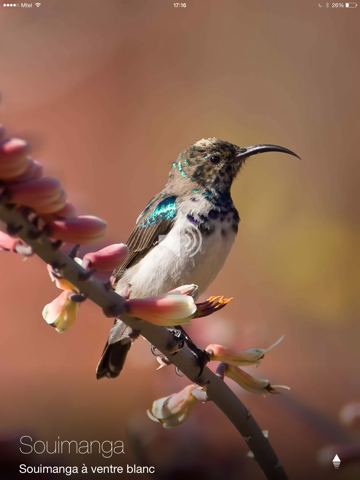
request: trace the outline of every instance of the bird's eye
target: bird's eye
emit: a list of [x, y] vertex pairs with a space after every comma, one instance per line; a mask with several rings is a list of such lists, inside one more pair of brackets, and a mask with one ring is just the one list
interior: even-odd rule
[[216, 155], [212, 155], [210, 158], [210, 162], [215, 165], [219, 163], [220, 161], [220, 157]]

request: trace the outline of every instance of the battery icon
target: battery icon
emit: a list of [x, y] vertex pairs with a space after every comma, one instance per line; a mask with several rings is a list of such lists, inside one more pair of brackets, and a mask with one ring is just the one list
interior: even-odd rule
[[345, 4], [346, 8], [355, 8], [357, 7], [357, 3], [353, 2], [349, 3], [347, 3]]

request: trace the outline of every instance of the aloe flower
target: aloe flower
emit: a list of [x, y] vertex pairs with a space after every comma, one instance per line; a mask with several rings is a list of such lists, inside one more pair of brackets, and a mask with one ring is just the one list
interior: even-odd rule
[[76, 319], [76, 317], [79, 307], [79, 303], [74, 301], [70, 298], [73, 293], [73, 290], [64, 290], [60, 295], [49, 304], [45, 306], [42, 313], [43, 317], [47, 323], [55, 328], [57, 332], [62, 333], [64, 332], [72, 326]]
[[38, 214], [55, 214], [60, 210], [62, 210], [65, 206], [67, 202], [67, 195], [64, 189], [61, 188], [61, 189], [58, 195], [50, 201], [50, 200], [46, 203], [44, 203], [40, 208], [40, 206], [36, 208], [36, 210]]
[[198, 289], [197, 285], [191, 284], [178, 287], [164, 295], [155, 297], [127, 300], [128, 310], [128, 315], [143, 319], [151, 323], [162, 326], [172, 326], [184, 324], [190, 325], [190, 319], [197, 318], [209, 315], [226, 306], [232, 299], [221, 296], [211, 297], [202, 303], [194, 304], [193, 296], [197, 294]]
[[97, 241], [102, 237], [103, 237], [106, 231], [107, 225], [102, 219], [92, 216], [80, 216], [73, 218], [67, 218], [52, 221], [47, 224], [49, 229], [49, 237], [55, 239], [74, 244], [85, 244]]
[[153, 402], [151, 410], [146, 411], [149, 417], [153, 422], [162, 423], [164, 428], [169, 428], [180, 425], [188, 418], [197, 399], [192, 393], [197, 388], [193, 384], [186, 387], [179, 392], [169, 396], [161, 398]]
[[278, 341], [266, 349], [252, 348], [244, 351], [227, 348], [221, 345], [213, 344], [209, 345], [206, 349], [210, 356], [210, 361], [217, 361], [224, 362], [230, 365], [239, 366], [246, 366], [255, 364], [259, 365], [261, 360], [267, 352], [279, 344], [283, 340], [284, 336], [282, 336]]
[[9, 140], [3, 140], [0, 146], [0, 176], [1, 180], [10, 181], [25, 173], [28, 167], [28, 161], [27, 156], [30, 150], [29, 145], [24, 140], [14, 138]]
[[7, 234], [1, 231], [0, 232], [0, 250], [16, 252], [16, 247], [18, 243], [22, 243], [20, 239], [18, 238], [14, 238]]
[[264, 379], [257, 379], [253, 377], [238, 367], [237, 366], [227, 365], [224, 374], [235, 382], [244, 389], [252, 393], [257, 394], [261, 394], [265, 396], [270, 393], [271, 394], [280, 394], [275, 388], [284, 388], [290, 390], [290, 388], [286, 386], [278, 385], [271, 386], [269, 381]]
[[87, 253], [84, 257], [82, 264], [85, 268], [91, 267], [103, 272], [111, 272], [122, 265], [126, 259], [129, 253], [128, 247], [124, 244], [116, 244], [110, 245], [98, 251], [94, 252]]
[[75, 206], [69, 202], [66, 202], [66, 203], [63, 208], [62, 208], [54, 213], [55, 216], [59, 218], [73, 218], [77, 216], [77, 211]]
[[194, 297], [197, 294], [198, 290], [198, 286], [194, 284], [189, 284], [191, 285], [184, 285], [176, 288], [168, 292], [169, 294], [173, 294], [173, 293], [177, 294], [179, 293], [182, 295], [190, 295]]
[[197, 309], [192, 296], [170, 293], [168, 294], [146, 298], [135, 298], [127, 300], [128, 315], [139, 318], [154, 324], [162, 326], [171, 326], [183, 324], [190, 324], [190, 320]]
[[47, 213], [51, 205], [59, 205], [58, 209], [63, 208], [66, 202], [66, 195], [62, 188], [59, 180], [51, 177], [41, 177], [18, 183], [13, 183], [6, 186], [11, 196], [11, 201], [14, 203], [31, 207], [40, 212]]
[[32, 256], [33, 252], [32, 248], [24, 243], [21, 239], [12, 237], [4, 232], [0, 231], [0, 250], [11, 251], [16, 253], [21, 254], [25, 257]]
[[25, 172], [15, 178], [11, 179], [11, 183], [18, 183], [23, 182], [34, 179], [37, 179], [43, 176], [43, 167], [40, 162], [37, 161], [29, 158], [27, 160], [27, 166]]

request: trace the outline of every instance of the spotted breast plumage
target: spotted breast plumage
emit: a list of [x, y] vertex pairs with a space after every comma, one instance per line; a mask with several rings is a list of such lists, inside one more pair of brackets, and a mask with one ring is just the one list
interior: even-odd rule
[[[205, 291], [220, 271], [228, 255], [236, 237], [240, 218], [231, 198], [230, 188], [245, 159], [252, 155], [263, 152], [276, 151], [296, 155], [288, 149], [273, 145], [258, 145], [246, 148], [242, 148], [228, 142], [213, 138], [200, 140], [179, 155], [178, 159], [172, 164], [167, 184], [161, 192], [153, 197], [139, 216], [127, 243], [130, 253], [124, 265], [114, 272], [115, 280], [114, 288], [119, 294], [123, 294], [130, 284], [130, 296], [140, 298], [163, 294], [181, 285], [194, 284], [198, 286], [197, 296]], [[118, 376], [123, 366], [134, 337], [133, 331], [118, 318], [115, 322], [97, 368], [97, 378]]]

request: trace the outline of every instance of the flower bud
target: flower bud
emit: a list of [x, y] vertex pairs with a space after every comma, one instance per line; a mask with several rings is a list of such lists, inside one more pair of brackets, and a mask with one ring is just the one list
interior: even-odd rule
[[43, 178], [33, 179], [25, 182], [8, 185], [7, 188], [11, 195], [11, 202], [27, 206], [37, 209], [46, 208], [46, 206], [58, 200], [62, 194], [62, 190], [60, 181], [54, 178], [48, 177], [41, 177]]
[[56, 214], [59, 210], [63, 209], [66, 204], [67, 196], [65, 190], [61, 189], [58, 195], [50, 201], [46, 202], [47, 203], [44, 202], [36, 208], [37, 213], [42, 214], [52, 214], [50, 213]]
[[13, 138], [11, 139], [2, 141], [0, 145], [0, 178], [3, 180], [9, 180], [23, 174], [26, 170], [28, 165], [27, 156], [30, 150], [28, 143], [19, 139]]
[[176, 288], [168, 292], [169, 294], [176, 293], [180, 292], [181, 295], [189, 295], [193, 297], [197, 294], [198, 290], [198, 286], [194, 284], [189, 284], [191, 285], [184, 285]]
[[52, 221], [47, 224], [50, 230], [49, 235], [50, 238], [62, 240], [62, 241], [74, 244], [85, 244], [97, 241], [104, 235], [108, 224], [99, 218], [92, 216], [79, 216], [74, 218], [67, 218], [60, 220], [56, 220]]
[[1, 231], [0, 232], [0, 250], [10, 251], [14, 252], [17, 244], [20, 240], [18, 238], [14, 238], [5, 233]]
[[0, 250], [10, 251], [24, 255], [25, 257], [30, 256], [33, 254], [32, 248], [25, 244], [22, 240], [18, 238], [14, 238], [4, 232], [0, 231]]
[[160, 296], [145, 298], [135, 298], [127, 300], [128, 314], [131, 316], [140, 318], [154, 324], [164, 326], [171, 326], [183, 324], [190, 324], [190, 319], [196, 311], [196, 306], [192, 297], [187, 295], [175, 294], [165, 294]]
[[246, 366], [255, 364], [258, 365], [260, 364], [260, 360], [264, 357], [265, 353], [272, 349], [277, 345], [283, 340], [284, 336], [282, 336], [279, 340], [267, 349], [252, 348], [244, 351], [231, 349], [225, 347], [220, 345], [214, 344], [209, 345], [206, 349], [210, 356], [210, 361], [217, 361], [224, 362], [230, 365], [239, 366]]
[[276, 391], [275, 388], [284, 388], [290, 390], [290, 388], [286, 386], [278, 385], [271, 386], [269, 381], [264, 379], [257, 379], [253, 377], [238, 367], [230, 365], [228, 365], [225, 371], [225, 375], [234, 381], [240, 386], [246, 390], [252, 393], [257, 394], [261, 394], [265, 396], [270, 393], [273, 394], [279, 394], [280, 392]]
[[59, 210], [55, 212], [54, 211], [54, 216], [58, 217], [59, 218], [73, 218], [77, 216], [77, 212], [76, 207], [72, 204], [68, 202], [64, 205], [64, 207]]
[[114, 244], [106, 247], [96, 252], [92, 252], [88, 253], [84, 256], [84, 261], [88, 261], [90, 267], [95, 268], [99, 271], [106, 272], [111, 272], [122, 265], [126, 259], [129, 253], [128, 247], [124, 244]]
[[151, 410], [146, 411], [149, 417], [153, 422], [162, 423], [164, 428], [169, 428], [180, 425], [182, 423], [188, 418], [197, 399], [192, 393], [192, 391], [197, 388], [193, 384], [186, 387], [179, 392], [170, 396], [161, 398], [153, 402]]
[[76, 319], [76, 317], [79, 307], [79, 303], [71, 300], [68, 295], [74, 294], [72, 290], [64, 290], [60, 295], [49, 304], [44, 307], [42, 314], [46, 322], [55, 328], [57, 332], [62, 333], [72, 326]]
[[57, 210], [52, 213], [43, 213], [39, 212], [39, 216], [46, 222], [49, 223], [56, 220], [60, 220], [66, 218], [73, 218], [77, 216], [77, 211], [75, 207], [75, 206], [68, 202], [66, 202], [64, 206], [61, 208]]
[[41, 178], [43, 174], [43, 167], [38, 161], [30, 159], [27, 159], [27, 165], [26, 170], [22, 174], [11, 180], [12, 183], [19, 183], [24, 182], [29, 180]]

